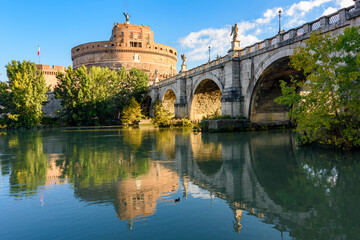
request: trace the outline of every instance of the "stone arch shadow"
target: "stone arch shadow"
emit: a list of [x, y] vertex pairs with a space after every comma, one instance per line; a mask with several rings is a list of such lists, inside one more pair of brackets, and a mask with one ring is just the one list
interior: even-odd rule
[[146, 95], [144, 99], [141, 104], [142, 114], [145, 116], [149, 117], [151, 114], [151, 110], [153, 106], [153, 102], [152, 98], [153, 99], [150, 95]]
[[200, 121], [203, 117], [217, 113], [221, 114], [221, 99], [223, 91], [223, 84], [219, 80], [205, 76], [195, 82], [191, 96], [189, 102], [190, 110], [189, 108], [190, 119], [194, 121]]
[[296, 76], [300, 78], [304, 78], [303, 73], [300, 71], [296, 70], [289, 66], [290, 58], [295, 48], [289, 48], [282, 51], [281, 50], [265, 59], [255, 71], [254, 77], [255, 81], [254, 85], [249, 87], [248, 92], [252, 98], [249, 98], [247, 106], [249, 106], [248, 111], [249, 120], [252, 122], [271, 122], [286, 123], [288, 122], [287, 118], [290, 108], [285, 106], [280, 105], [274, 102], [277, 97], [281, 96], [280, 79], [288, 82], [291, 80], [291, 76]]
[[164, 108], [170, 112], [174, 117], [175, 115], [175, 105], [177, 97], [177, 92], [174, 87], [170, 86], [168, 86], [163, 90], [161, 95], [160, 98], [159, 98]]

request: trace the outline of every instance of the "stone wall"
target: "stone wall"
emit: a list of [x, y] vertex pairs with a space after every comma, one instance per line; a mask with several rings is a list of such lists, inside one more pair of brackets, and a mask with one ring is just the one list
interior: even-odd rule
[[58, 73], [65, 73], [66, 69], [65, 67], [59, 66], [53, 66], [41, 64], [37, 64], [37, 69], [38, 71], [42, 71], [44, 75], [46, 85], [50, 86], [50, 92], [48, 93], [48, 97], [47, 102], [42, 108], [42, 110], [44, 114], [44, 116], [49, 117], [56, 117], [56, 111], [61, 109], [60, 100], [56, 99], [54, 94], [53, 91], [58, 82], [57, 77]]

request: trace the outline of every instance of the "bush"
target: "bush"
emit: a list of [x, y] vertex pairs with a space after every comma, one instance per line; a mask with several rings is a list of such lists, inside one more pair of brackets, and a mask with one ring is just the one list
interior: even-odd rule
[[192, 127], [193, 125], [191, 121], [192, 120], [190, 120], [186, 118], [182, 118], [181, 121], [181, 126], [186, 127]]
[[136, 101], [134, 97], [132, 97], [128, 105], [125, 106], [122, 112], [122, 116], [121, 120], [124, 125], [138, 125], [143, 116], [141, 113], [141, 109], [140, 104]]
[[174, 115], [167, 110], [166, 110], [158, 100], [155, 104], [154, 109], [154, 117], [152, 120], [153, 124], [157, 125], [160, 127], [170, 127], [171, 125], [171, 120], [173, 119], [172, 115]]

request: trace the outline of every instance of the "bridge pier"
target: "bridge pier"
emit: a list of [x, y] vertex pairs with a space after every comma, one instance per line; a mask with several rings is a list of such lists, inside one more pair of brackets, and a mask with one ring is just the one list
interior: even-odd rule
[[224, 92], [221, 99], [221, 112], [222, 116], [229, 115], [227, 116], [236, 117], [240, 117], [244, 116], [244, 97], [240, 96], [239, 91], [234, 90], [231, 90]]
[[186, 103], [176, 103], [175, 106], [175, 118], [179, 119], [182, 118], [189, 118], [188, 108], [188, 104]]

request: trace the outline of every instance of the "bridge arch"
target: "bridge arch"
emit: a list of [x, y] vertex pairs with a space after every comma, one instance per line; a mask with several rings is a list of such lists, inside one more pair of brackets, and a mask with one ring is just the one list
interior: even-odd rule
[[208, 76], [204, 76], [204, 77], [197, 80], [193, 86], [193, 91], [191, 95], [190, 104], [190, 120], [201, 120], [203, 117], [217, 113], [221, 114], [221, 99], [223, 90], [223, 86], [221, 82], [215, 78], [208, 78]]
[[208, 139], [208, 136], [201, 134], [191, 134], [190, 139], [191, 153], [192, 157], [191, 157], [193, 165], [192, 165], [194, 173], [202, 179], [213, 179], [211, 180], [221, 179], [225, 170], [224, 165], [222, 159], [222, 145], [213, 142]]
[[150, 112], [152, 105], [152, 97], [150, 95], [146, 95], [141, 105], [142, 109], [143, 116], [144, 115], [148, 117], [150, 116]]
[[175, 116], [175, 105], [177, 94], [175, 93], [177, 93], [174, 87], [172, 86], [167, 86], [162, 92], [162, 93], [160, 96], [161, 104], [162, 102], [163, 107]]
[[289, 66], [290, 58], [297, 46], [292, 46], [285, 49], [278, 50], [275, 54], [271, 54], [262, 61], [254, 71], [254, 84], [248, 87], [248, 92], [251, 97], [249, 98], [247, 106], [249, 106], [248, 112], [250, 121], [255, 122], [286, 122], [289, 109], [288, 107], [276, 104], [274, 101], [277, 97], [281, 96], [280, 80], [290, 81], [291, 76], [298, 76], [303, 78], [303, 73]]

